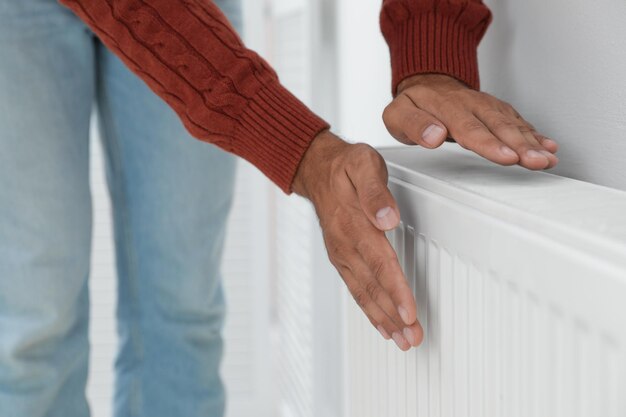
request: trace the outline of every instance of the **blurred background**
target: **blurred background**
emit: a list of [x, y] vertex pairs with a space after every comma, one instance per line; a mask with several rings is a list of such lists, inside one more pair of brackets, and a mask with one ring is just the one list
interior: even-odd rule
[[[352, 302], [326, 258], [315, 215], [308, 203], [297, 197], [285, 197], [247, 163], [239, 163], [236, 199], [231, 215], [223, 269], [229, 312], [225, 333], [226, 351], [223, 374], [228, 390], [228, 416], [342, 416], [342, 302]], [[529, 121], [561, 144], [561, 163], [555, 173], [626, 191], [626, 169], [622, 161], [626, 151], [626, 126], [626, 28], [623, 24], [626, 8], [624, 0], [607, 0], [598, 4], [579, 0], [529, 1], [489, 0], [495, 20], [480, 49], [482, 88], [513, 104]], [[390, 73], [387, 48], [377, 26], [381, 0], [244, 0], [246, 44], [268, 59], [277, 70], [283, 83], [334, 126], [335, 131], [349, 140], [366, 142], [376, 146], [394, 145], [384, 128], [380, 114], [390, 99]], [[88, 394], [95, 417], [110, 416], [116, 341], [114, 314], [116, 284], [109, 207], [98, 140], [92, 139], [92, 187], [95, 215], [91, 286], [92, 314], [91, 336], [92, 349]]]

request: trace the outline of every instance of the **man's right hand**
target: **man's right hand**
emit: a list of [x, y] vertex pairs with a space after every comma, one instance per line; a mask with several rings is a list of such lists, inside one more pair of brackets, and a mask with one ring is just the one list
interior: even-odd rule
[[422, 343], [423, 331], [417, 319], [415, 300], [400, 266], [395, 252], [383, 233], [398, 226], [400, 217], [397, 205], [387, 186], [388, 176], [384, 160], [373, 148], [364, 144], [349, 144], [327, 131], [316, 137], [304, 157], [293, 183], [293, 191], [313, 201], [320, 222], [329, 258], [340, 274], [352, 295], [372, 324], [385, 339], [393, 339], [400, 349], [405, 350]]

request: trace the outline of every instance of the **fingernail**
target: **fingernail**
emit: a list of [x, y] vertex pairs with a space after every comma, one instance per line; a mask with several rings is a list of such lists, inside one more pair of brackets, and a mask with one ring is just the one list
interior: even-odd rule
[[500, 149], [501, 153], [506, 156], [513, 156], [517, 157], [517, 153], [510, 148], [506, 146], [502, 146]]
[[404, 307], [400, 306], [399, 308], [398, 306], [398, 312], [405, 324], [409, 325], [413, 323], [409, 321], [409, 316], [408, 312]]
[[424, 131], [422, 135], [423, 140], [428, 144], [432, 146], [438, 145], [441, 141], [441, 137], [444, 131], [444, 129], [438, 125], [434, 124], [430, 124]]
[[403, 350], [407, 347], [406, 346], [408, 343], [404, 338], [399, 332], [394, 332], [392, 336], [392, 338], [398, 347]]
[[413, 331], [409, 328], [408, 327], [403, 329], [403, 334], [405, 338], [411, 346], [415, 346], [417, 342]]
[[528, 150], [526, 153], [526, 155], [530, 158], [535, 158], [533, 159], [540, 158], [546, 158], [546, 156], [542, 154], [543, 153], [533, 150]]
[[384, 230], [390, 230], [396, 227], [399, 220], [397, 215], [394, 210], [390, 207], [385, 207], [377, 212], [376, 219], [380, 228]]
[[557, 146], [558, 148], [558, 143], [553, 140], [548, 138], [544, 138], [542, 143], [544, 146], [546, 145]]
[[556, 156], [550, 152], [545, 150], [541, 150], [540, 153], [544, 155], [548, 160], [548, 166], [545, 168], [548, 169], [556, 165], [556, 163], [553, 164], [553, 160], [555, 163]]
[[385, 340], [389, 340], [391, 338], [387, 332], [384, 329], [380, 324], [379, 326], [378, 324], [377, 329], [381, 335]]

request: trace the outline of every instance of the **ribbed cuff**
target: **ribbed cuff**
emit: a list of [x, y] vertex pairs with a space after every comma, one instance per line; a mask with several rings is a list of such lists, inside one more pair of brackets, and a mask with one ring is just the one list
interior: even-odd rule
[[321, 132], [329, 128], [329, 124], [317, 116], [279, 83], [272, 83], [261, 88], [249, 102], [248, 106], [240, 117], [240, 122], [235, 134], [231, 151], [251, 162], [284, 191], [290, 193], [293, 180], [302, 159], [314, 138]]
[[417, 15], [397, 24], [385, 34], [390, 46], [392, 73], [392, 93], [396, 96], [398, 84], [407, 77], [418, 74], [429, 73], [439, 73], [449, 75], [475, 89], [479, 89], [479, 82], [477, 56], [477, 49], [478, 43], [477, 36], [465, 27], [454, 17], [429, 12]]

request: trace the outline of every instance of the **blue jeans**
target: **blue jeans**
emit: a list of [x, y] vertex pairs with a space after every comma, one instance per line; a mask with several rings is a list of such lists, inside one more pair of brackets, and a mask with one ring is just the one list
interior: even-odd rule
[[[119, 287], [117, 316], [120, 345], [115, 367], [116, 375], [115, 416], [183, 417], [215, 417], [223, 415], [225, 396], [218, 370], [222, 354], [221, 328], [225, 314], [219, 268], [227, 216], [231, 204], [235, 160], [215, 147], [190, 138], [173, 112], [96, 39], [81, 21], [53, 0], [0, 0], [0, 417], [84, 417], [90, 415], [84, 392], [88, 370], [88, 284], [92, 219], [89, 183], [89, 122], [94, 102], [98, 113], [100, 132], [106, 155], [108, 181], [113, 207]], [[219, 2], [237, 25], [237, 2]]]

